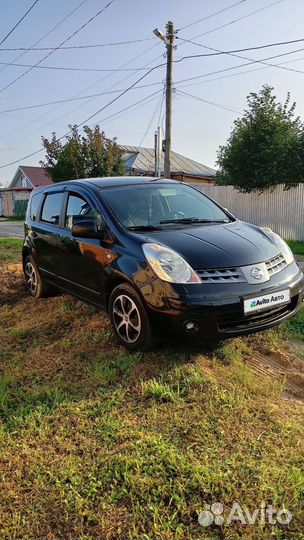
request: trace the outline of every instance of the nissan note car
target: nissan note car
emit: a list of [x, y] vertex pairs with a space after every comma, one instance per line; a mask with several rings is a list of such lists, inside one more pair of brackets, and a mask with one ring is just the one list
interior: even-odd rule
[[148, 350], [159, 340], [197, 339], [213, 337], [226, 338], [263, 330], [287, 320], [299, 311], [303, 298], [304, 279], [290, 249], [283, 239], [269, 229], [258, 227], [240, 220], [195, 188], [182, 182], [150, 177], [110, 177], [62, 182], [33, 190], [29, 203], [25, 223], [25, 238], [23, 248], [23, 264], [26, 286], [31, 295], [37, 298], [47, 296], [54, 288], [70, 293], [107, 311], [117, 338], [129, 350]]

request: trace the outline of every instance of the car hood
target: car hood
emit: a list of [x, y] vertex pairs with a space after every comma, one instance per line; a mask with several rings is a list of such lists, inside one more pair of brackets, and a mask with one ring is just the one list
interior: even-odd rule
[[279, 250], [274, 241], [267, 236], [261, 229], [253, 225], [238, 220], [227, 224], [213, 224], [201, 226], [193, 226], [181, 229], [169, 229], [165, 231], [149, 234], [148, 241], [163, 244], [176, 251], [184, 257], [194, 269], [203, 269], [235, 267], [250, 265], [266, 261], [274, 257], [279, 254]]

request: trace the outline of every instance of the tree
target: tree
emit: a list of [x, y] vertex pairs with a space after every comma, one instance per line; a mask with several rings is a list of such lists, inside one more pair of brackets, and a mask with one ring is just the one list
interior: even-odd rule
[[241, 191], [245, 192], [256, 191], [263, 191], [278, 184], [283, 184], [286, 189], [304, 181], [303, 155], [304, 143], [303, 129], [299, 117], [295, 116], [295, 103], [290, 105], [290, 96], [289, 92], [283, 105], [276, 101], [272, 87], [265, 85], [259, 93], [252, 93], [247, 97], [248, 109], [241, 118], [235, 120], [233, 129], [226, 145], [219, 148], [217, 162], [220, 168], [218, 183], [233, 185]]
[[48, 173], [54, 182], [82, 178], [105, 176], [119, 176], [125, 174], [125, 170], [124, 163], [122, 159], [122, 152], [116, 142], [116, 139], [108, 139], [97, 124], [93, 129], [85, 125], [83, 129], [84, 134], [80, 134], [76, 125], [69, 127], [71, 132], [63, 143], [56, 137], [56, 132], [52, 133], [52, 140], [42, 137], [42, 143], [46, 151], [46, 162], [40, 161], [41, 165], [46, 167]]

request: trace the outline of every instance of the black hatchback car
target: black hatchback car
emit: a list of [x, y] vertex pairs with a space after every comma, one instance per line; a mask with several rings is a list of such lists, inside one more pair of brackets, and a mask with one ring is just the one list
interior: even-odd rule
[[38, 298], [47, 295], [54, 287], [70, 293], [107, 311], [118, 339], [128, 350], [147, 350], [159, 340], [193, 339], [208, 336], [231, 337], [269, 328], [293, 316], [300, 308], [303, 300], [304, 278], [287, 244], [274, 232], [240, 221], [201, 192], [187, 184], [164, 179], [141, 177], [112, 177], [63, 182], [34, 190], [29, 203], [25, 224], [25, 237], [23, 249], [23, 263], [26, 285], [31, 295]]

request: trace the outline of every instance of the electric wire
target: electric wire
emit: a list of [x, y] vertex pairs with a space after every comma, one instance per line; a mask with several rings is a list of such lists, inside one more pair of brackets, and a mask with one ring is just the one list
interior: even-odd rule
[[[191, 38], [192, 39], [196, 39], [203, 36], [207, 35], [216, 31], [232, 25], [251, 16], [271, 8], [271, 7], [280, 3], [285, 0], [275, 0], [275, 1], [263, 7], [246, 14], [238, 18], [218, 26], [214, 28], [197, 35]], [[180, 43], [179, 47], [182, 45]]]
[[[265, 63], [265, 61], [285, 56], [299, 52], [304, 50], [304, 48], [284, 53], [261, 59], [251, 61], [226, 68], [203, 74], [192, 77], [188, 77], [177, 82], [177, 84], [210, 76], [216, 74], [227, 72], [242, 67], [258, 63]], [[267, 66], [272, 67], [276, 67], [276, 65], [267, 64]], [[296, 70], [300, 73], [304, 73], [302, 70]], [[184, 59], [186, 58], [188, 57], [184, 57]]]
[[[118, 93], [123, 91], [125, 89], [118, 89], [116, 90], [106, 91], [88, 95], [76, 97], [74, 97], [58, 100], [37, 104], [26, 106], [8, 109], [0, 110], [0, 114], [6, 114], [19, 111], [38, 108], [56, 104], [68, 103], [68, 102], [81, 100], [98, 97], [106, 95]], [[139, 89], [153, 86], [157, 86], [163, 84], [160, 82], [156, 82], [152, 83], [139, 85], [134, 89]]]
[[149, 69], [146, 67], [141, 67], [122, 69], [124, 68], [88, 68], [82, 67], [60, 66], [43, 66], [34, 64], [26, 64], [10, 63], [0, 62], [0, 65], [12, 66], [17, 67], [26, 67], [38, 69], [49, 70], [75, 71], [84, 72], [112, 72], [135, 71], [144, 71]]
[[239, 5], [245, 2], [247, 0], [240, 0], [230, 5], [225, 8], [215, 12], [205, 17], [196, 20], [191, 23], [190, 23], [179, 28], [177, 31], [184, 30], [195, 25], [199, 23], [207, 20], [214, 17], [215, 16], [233, 8], [234, 7]]
[[[229, 50], [224, 50], [224, 51], [207, 46], [201, 43], [198, 43], [194, 41], [189, 39], [185, 39], [178, 36], [175, 38], [187, 43], [189, 43], [200, 47], [205, 48], [216, 51], [217, 52], [204, 54], [201, 56], [218, 56], [228, 54], [257, 50], [273, 47], [281, 46], [286, 45], [303, 42], [304, 38], [302, 38], [291, 40], [278, 42], [274, 42], [263, 45], [256, 46], [237, 49]], [[201, 55], [194, 55], [199, 57]]]
[[[228, 55], [234, 56], [248, 60], [254, 60], [242, 56], [238, 56], [236, 53], [273, 47], [297, 43], [304, 42], [304, 38], [280, 42], [257, 46], [245, 48], [223, 51], [194, 41], [181, 38], [176, 37], [184, 42], [193, 44], [203, 48], [211, 50], [216, 52], [209, 53], [189, 55], [182, 58], [183, 59]], [[0, 65], [23, 67], [31, 67], [39, 69], [50, 70], [76, 71], [93, 72], [112, 72], [135, 71], [144, 71], [150, 69], [147, 67], [125, 68], [95, 68], [63, 66], [47, 66], [23, 64], [13, 63], [14, 62], [8, 63], [0, 62]], [[174, 61], [176, 63], [181, 61], [181, 58]]]
[[[267, 69], [272, 66], [266, 65], [264, 65], [264, 66], [251, 69], [243, 70], [239, 72], [212, 78], [201, 81], [194, 83], [182, 85], [178, 88], [187, 88], [195, 86], [198, 86], [206, 83], [224, 79], [236, 77], [241, 75], [245, 75], [252, 72], [259, 71]], [[304, 57], [302, 57], [295, 59], [286, 61], [276, 64], [277, 65], [283, 65], [295, 62], [304, 60]], [[175, 83], [179, 85], [179, 82]]]
[[[152, 72], [156, 69], [164, 65], [163, 63], [154, 66], [147, 72], [145, 73], [122, 92], [107, 103], [98, 109], [98, 110], [91, 114], [81, 122], [76, 124], [76, 127], [80, 127], [87, 124], [90, 120], [96, 116], [101, 112], [113, 104], [145, 78]], [[39, 153], [44, 149], [40, 149], [25, 156], [23, 156], [11, 162], [4, 165], [0, 165], [0, 170], [11, 165], [18, 163], [22, 160], [27, 159]], [[61, 140], [68, 136], [71, 132], [71, 130], [68, 131], [57, 140]]]
[[[242, 55], [236, 54], [234, 53], [238, 51], [223, 51], [219, 49], [212, 47], [206, 45], [200, 44], [201, 47], [209, 50], [216, 51], [210, 55], [222, 55], [222, 54], [237, 58], [253, 61], [263, 64], [267, 66], [274, 67], [285, 70], [298, 73], [304, 73], [304, 71], [292, 68], [288, 68], [281, 65], [269, 63], [259, 59], [255, 60], [252, 58]], [[280, 56], [283, 56], [288, 54], [292, 54], [304, 50], [303, 48], [302, 48], [284, 53]], [[198, 56], [194, 55], [190, 57], [193, 58]], [[275, 56], [274, 56], [270, 58], [275, 58], [279, 56]], [[209, 54], [205, 54], [207, 55], [202, 56], [209, 56]], [[303, 42], [304, 40], [298, 40]], [[246, 50], [245, 48], [241, 50]], [[262, 48], [264, 47], [259, 47]]]
[[143, 135], [138, 146], [141, 147], [147, 135], [148, 131], [149, 131], [153, 121], [156, 116], [158, 109], [160, 109], [163, 97], [163, 96], [161, 93], [160, 99], [156, 106], [155, 110], [154, 110], [151, 118]]
[[[81, 8], [83, 4], [84, 4], [89, 0], [82, 0], [76, 7], [63, 18], [53, 27], [42, 36], [36, 41], [33, 43], [31, 47], [25, 48], [24, 47], [24, 52], [23, 52], [14, 58], [11, 62], [12, 63], [19, 60], [22, 57], [29, 51], [38, 44], [55, 30], [60, 26], [74, 14], [77, 10]], [[4, 71], [9, 66], [3, 66], [0, 70], [0, 72]], [[6, 50], [7, 49], [2, 49], [2, 50]]]
[[[128, 110], [146, 102], [147, 103], [156, 98], [160, 90], [153, 93], [120, 110], [98, 121], [106, 122], [119, 115], [120, 115]], [[5, 165], [0, 165], [0, 168], [4, 168], [29, 158], [42, 152], [45, 149], [41, 148], [33, 152], [16, 160]], [[58, 139], [60, 141], [71, 133], [71, 131], [69, 131]], [[79, 127], [87, 122], [85, 121], [75, 127]]]
[[3, 44], [14, 31], [21, 23], [31, 11], [38, 2], [40, 0], [35, 0], [29, 8], [25, 13], [17, 22], [14, 26], [5, 36], [0, 42], [0, 46]]
[[[178, 38], [188, 43], [188, 42], [207, 49], [213, 50], [218, 52], [190, 56], [193, 57], [205, 57], [223, 55], [231, 55], [235, 53], [250, 50], [255, 50], [295, 43], [303, 42], [304, 38], [293, 40], [278, 42], [257, 46], [239, 49], [222, 51], [218, 49], [215, 49], [206, 45], [181, 38]], [[105, 95], [113, 92], [101, 92], [96, 94], [80, 97], [75, 97], [38, 104], [8, 109], [0, 111], [0, 113], [7, 113], [34, 108], [36, 108], [59, 103], [63, 103], [75, 100], [80, 100], [93, 97], [98, 97], [101, 95]], [[119, 68], [111, 70], [104, 70], [109, 72], [122, 71], [128, 71], [127, 69]], [[275, 67], [281, 67], [281, 65], [286, 63], [282, 63], [280, 64], [265, 64], [266, 66]], [[148, 70], [147, 66], [146, 68], [133, 68], [129, 71], [138, 71], [142, 69]], [[286, 62], [287, 63], [298, 61], [296, 59]], [[118, 92], [122, 90], [115, 90], [113, 93]], [[258, 62], [264, 63], [262, 59]], [[156, 85], [161, 83], [151, 83]], [[143, 87], [152, 85], [142, 85]], [[61, 70], [66, 68], [57, 68]], [[188, 56], [183, 58], [189, 58]]]
[[61, 46], [71, 39], [87, 26], [90, 23], [108, 8], [115, 2], [115, 0], [111, 0], [93, 16], [83, 24], [58, 45], [58, 47], [51, 51], [42, 58], [33, 66], [32, 66], [26, 71], [5, 86], [0, 89], [0, 93], [6, 90], [22, 78], [28, 73], [52, 54]]
[[[146, 38], [116, 42], [104, 43], [94, 44], [80, 45], [57, 47], [35, 47], [34, 45], [30, 47], [0, 48], [0, 52], [19, 51], [23, 51], [27, 52], [32, 51], [50, 51], [54, 50], [59, 51], [63, 50], [84, 49], [98, 48], [105, 47], [118, 46], [122, 45], [139, 43], [149, 41], [155, 40], [157, 39], [152, 37], [150, 38]], [[40, 41], [44, 38], [40, 38], [39, 42]], [[79, 5], [81, 6], [84, 2]]]
[[[58, 117], [47, 123], [43, 127], [51, 125], [72, 113], [73, 113], [98, 98], [99, 94], [94, 95], [78, 106], [66, 112]], [[82, 93], [89, 90], [94, 87], [98, 84], [113, 76], [113, 73], [109, 73], [83, 89], [72, 96], [72, 98], [81, 96]], [[140, 53], [136, 55], [120, 66], [120, 67], [124, 67], [146, 54], [156, 47], [161, 43], [158, 41]], [[136, 75], [136, 72], [127, 75], [117, 81], [109, 86], [108, 85], [101, 94], [105, 93], [111, 90], [121, 83]], [[35, 133], [40, 130], [38, 128], [27, 134], [23, 136], [16, 139], [15, 134], [15, 130], [7, 135], [6, 136], [14, 135], [14, 144], [25, 138], [33, 133]], [[19, 131], [26, 127], [30, 124], [34, 123], [45, 117], [45, 115], [42, 115], [27, 123], [19, 129]], [[47, 113], [49, 114], [54, 111], [62, 105], [58, 104]], [[151, 64], [153, 62], [159, 58], [158, 56], [152, 59], [147, 65]]]
[[180, 90], [176, 90], [178, 94], [183, 96], [192, 98], [195, 100], [203, 102], [216, 107], [233, 113], [242, 114], [240, 111], [236, 110], [231, 108], [206, 99], [200, 97]]

